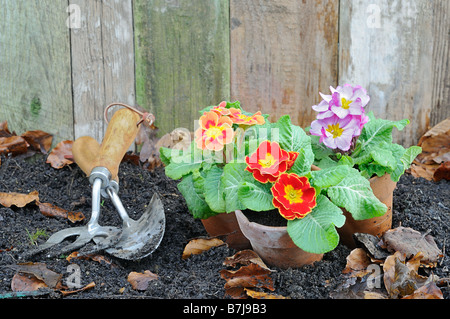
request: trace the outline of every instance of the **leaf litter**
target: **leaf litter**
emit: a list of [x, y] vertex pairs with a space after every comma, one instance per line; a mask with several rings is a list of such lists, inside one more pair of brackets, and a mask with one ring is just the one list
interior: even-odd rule
[[[372, 240], [371, 251], [382, 255], [367, 254], [371, 262], [367, 268], [352, 265], [348, 273], [342, 274], [351, 251], [341, 244], [333, 251], [325, 255], [321, 262], [298, 269], [266, 269], [253, 254], [243, 258], [249, 252], [237, 252], [224, 245], [212, 247], [186, 259], [181, 258], [189, 238], [205, 237], [205, 232], [200, 222], [192, 219], [176, 188], [177, 183], [166, 178], [158, 160], [158, 155], [149, 144], [156, 141], [143, 138], [149, 152], [142, 157], [122, 163], [120, 174], [123, 196], [128, 201], [131, 210], [141, 211], [136, 194], [149, 199], [154, 190], [162, 195], [168, 221], [165, 238], [160, 247], [151, 257], [139, 263], [131, 263], [113, 259], [109, 264], [100, 258], [79, 258], [75, 256], [68, 260], [45, 261], [49, 270], [67, 276], [67, 266], [74, 262], [82, 267], [84, 287], [74, 290], [60, 288], [61, 295], [67, 298], [132, 298], [144, 295], [163, 298], [232, 298], [231, 290], [237, 290], [236, 297], [269, 298], [331, 298], [342, 297], [346, 291], [346, 298], [388, 298], [392, 296], [407, 298], [440, 297], [436, 287], [448, 299], [449, 292], [447, 279], [450, 265], [445, 249], [446, 243], [450, 242], [448, 212], [450, 205], [448, 198], [448, 182], [444, 180], [438, 183], [426, 181], [407, 174], [402, 177], [394, 194], [394, 224], [420, 230], [424, 239], [430, 230], [443, 255], [434, 268], [419, 267], [418, 271], [408, 268], [413, 262], [408, 259], [394, 258], [394, 279], [391, 283], [391, 295], [384, 286], [383, 272], [376, 273], [370, 266], [377, 265], [384, 267], [383, 262], [392, 256], [390, 252]], [[56, 203], [63, 207], [77, 205], [79, 209], [90, 212], [90, 186], [81, 170], [69, 162], [63, 165], [55, 164], [56, 170], [46, 160], [16, 161], [4, 155], [28, 157], [31, 152], [45, 154], [40, 143], [33, 146], [22, 137], [26, 144], [17, 137], [18, 147], [0, 145], [3, 156], [0, 163], [0, 191], [8, 193], [25, 189], [37, 189], [43, 201]], [[30, 225], [30, 216], [36, 212], [36, 206], [29, 203], [23, 206], [0, 207], [0, 226], [7, 230], [0, 233], [0, 265], [10, 279], [0, 282], [0, 291], [5, 296], [14, 296], [11, 291], [11, 282], [15, 275], [28, 277], [32, 282], [40, 277], [5, 266], [17, 265], [20, 253], [28, 249], [23, 224]], [[42, 215], [33, 218], [32, 227], [46, 228], [49, 234], [67, 227], [68, 218], [49, 219]], [[157, 275], [157, 280], [148, 280], [146, 289], [135, 290], [127, 278]], [[120, 219], [113, 213], [114, 209], [106, 205], [102, 222], [120, 226]], [[3, 121], [0, 126], [0, 137], [14, 137]], [[34, 296], [57, 297], [39, 288]], [[367, 285], [381, 279], [383, 287], [368, 289]], [[58, 156], [61, 163], [70, 159], [70, 151]], [[404, 289], [416, 285], [412, 294], [404, 296]], [[174, 135], [166, 137], [168, 143], [173, 143]], [[358, 256], [365, 260], [360, 252], [351, 257]], [[33, 296], [22, 293], [15, 296]], [[385, 271], [392, 273], [392, 266]], [[129, 159], [137, 156], [129, 153]], [[36, 134], [43, 137], [47, 134]]]

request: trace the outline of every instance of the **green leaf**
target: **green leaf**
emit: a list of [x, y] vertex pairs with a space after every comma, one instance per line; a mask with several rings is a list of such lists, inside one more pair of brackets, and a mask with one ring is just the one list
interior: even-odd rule
[[327, 188], [338, 184], [352, 171], [356, 171], [356, 170], [346, 165], [338, 165], [322, 169], [318, 171], [311, 171], [311, 181], [312, 185], [321, 188]]
[[210, 170], [206, 174], [204, 182], [205, 200], [211, 209], [216, 212], [220, 213], [225, 212], [226, 207], [225, 205], [225, 201], [223, 197], [223, 185], [221, 179], [224, 170], [216, 166], [212, 166]]
[[367, 153], [370, 146], [377, 146], [384, 142], [390, 144], [392, 143], [392, 131], [395, 126], [398, 130], [402, 130], [408, 123], [409, 125], [409, 120], [405, 119], [398, 121], [393, 121], [381, 119], [372, 119], [364, 125], [362, 132], [358, 140], [360, 143], [357, 150], [355, 150], [355, 155], [361, 152], [363, 153]]
[[166, 166], [170, 164], [172, 156], [180, 156], [180, 155], [182, 151], [180, 150], [176, 150], [164, 147], [161, 147], [159, 151], [160, 155], [160, 158], [163, 164], [166, 165]]
[[334, 154], [332, 150], [333, 149], [328, 148], [324, 143], [320, 143], [320, 136], [310, 135], [311, 142], [311, 146], [316, 160], [319, 161], [323, 159], [329, 158], [330, 156]]
[[396, 167], [391, 174], [391, 179], [396, 182], [398, 182], [398, 181], [403, 174], [405, 170], [409, 168], [416, 157], [422, 152], [422, 148], [418, 146], [411, 146], [405, 151], [398, 162]]
[[199, 181], [198, 176], [195, 182], [193, 174], [188, 174], [190, 175], [185, 176], [181, 182], [177, 186], [178, 189], [183, 196], [185, 200], [189, 210], [195, 219], [196, 218], [205, 219], [212, 216], [216, 215], [218, 213], [213, 212], [208, 205], [204, 199], [203, 190], [198, 188], [203, 184]]
[[328, 196], [334, 204], [345, 209], [350, 212], [355, 220], [362, 220], [378, 216], [382, 216], [387, 211], [387, 207], [376, 198], [370, 187], [370, 182], [358, 172], [354, 173], [354, 169], [349, 174], [336, 185], [330, 187], [326, 190]]
[[271, 191], [272, 183], [263, 184], [255, 180], [251, 182], [247, 181], [242, 182], [238, 189], [238, 198], [241, 203], [249, 209], [256, 211], [266, 211], [271, 210], [275, 208], [272, 203], [273, 196]]
[[345, 222], [345, 217], [341, 209], [324, 196], [319, 194], [316, 199], [317, 203], [316, 207], [307, 215], [304, 218], [288, 221], [287, 226], [287, 231], [295, 244], [302, 249], [307, 252], [319, 254], [328, 252], [336, 248], [339, 242], [339, 236], [335, 227], [342, 227]]
[[272, 124], [272, 141], [277, 141], [275, 129], [278, 129], [278, 141], [280, 145], [284, 150], [289, 151], [300, 152], [301, 149], [305, 149], [306, 155], [308, 158], [313, 156], [311, 145], [311, 141], [310, 136], [307, 135], [301, 127], [292, 124], [289, 115], [285, 115], [280, 118], [277, 123]]
[[223, 188], [225, 196], [225, 204], [227, 213], [232, 212], [236, 210], [242, 210], [247, 208], [240, 202], [238, 196], [238, 190], [240, 185], [244, 180], [245, 177], [250, 178], [252, 174], [245, 170], [246, 166], [246, 163], [228, 163], [224, 168], [222, 178]]
[[184, 176], [189, 174], [198, 169], [202, 166], [202, 162], [195, 160], [193, 154], [190, 152], [186, 152], [185, 154], [176, 157], [174, 156], [171, 157], [171, 162], [165, 168], [165, 172], [166, 176], [175, 180], [182, 178]]

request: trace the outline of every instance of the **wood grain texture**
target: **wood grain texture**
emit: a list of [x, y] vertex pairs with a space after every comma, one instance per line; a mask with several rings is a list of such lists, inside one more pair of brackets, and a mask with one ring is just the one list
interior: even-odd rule
[[327, 90], [330, 85], [335, 85], [337, 81], [338, 25], [338, 1], [280, 0], [230, 0], [231, 21], [230, 41], [231, 49], [231, 100], [239, 100], [244, 108], [253, 111], [262, 110], [263, 113], [270, 113], [272, 122], [285, 114], [290, 114], [293, 123], [307, 127], [315, 117], [315, 112], [310, 107], [320, 101], [319, 92]]
[[371, 100], [366, 110], [374, 112], [377, 117], [395, 120], [407, 118], [412, 122], [401, 132], [394, 131], [394, 140], [405, 146], [415, 145], [422, 134], [426, 131], [429, 124], [432, 105], [433, 79], [433, 40], [434, 36], [432, 25], [433, 17], [432, 2], [427, 0], [394, 1], [382, 0], [373, 0], [370, 4], [362, 0], [341, 0], [340, 5], [340, 29], [339, 80], [340, 84], [348, 83], [359, 84], [367, 88]]
[[32, 130], [42, 130], [54, 135], [53, 143], [66, 139], [73, 139], [73, 122], [72, 109], [69, 30], [66, 26], [67, 14], [66, 9], [68, 5], [67, 1], [38, 0], [30, 1], [16, 1], [0, 0], [0, 120], [7, 120], [10, 128], [20, 134], [25, 131]]
[[446, 0], [435, 0], [433, 3], [433, 27], [432, 32], [434, 41], [432, 61], [433, 83], [432, 101], [431, 106], [430, 127], [432, 127], [445, 119], [450, 117], [450, 1]]
[[140, 106], [152, 112], [156, 117], [156, 125], [160, 130], [160, 134], [167, 133], [178, 127], [185, 127], [193, 131], [195, 121], [199, 116], [198, 110], [210, 105], [217, 104], [224, 100], [229, 99], [229, 11], [228, 0], [194, 0], [190, 1], [174, 0], [167, 1], [157, 0], [135, 0], [134, 5], [134, 20], [136, 63], [136, 85], [137, 99]]
[[[78, 5], [81, 15], [79, 28], [71, 28], [71, 35], [72, 72], [73, 82], [74, 116], [74, 124], [75, 138], [87, 135], [94, 137], [98, 142], [102, 141], [106, 128], [106, 124], [103, 118], [103, 112], [106, 106], [113, 102], [120, 102], [135, 105], [135, 89], [133, 25], [131, 0], [105, 0], [101, 1], [79, 0], [70, 0], [70, 5]], [[112, 113], [117, 109], [113, 108]]]

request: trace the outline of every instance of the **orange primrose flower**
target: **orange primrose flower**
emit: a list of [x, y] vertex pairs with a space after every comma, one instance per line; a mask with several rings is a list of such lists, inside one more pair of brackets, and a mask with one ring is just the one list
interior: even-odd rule
[[226, 101], [222, 101], [219, 105], [211, 109], [211, 111], [215, 112], [219, 115], [229, 115], [231, 114], [230, 110], [226, 108], [227, 103]]
[[262, 183], [272, 182], [272, 183], [276, 181], [281, 173], [285, 172], [288, 168], [288, 163], [290, 159], [290, 156], [288, 152], [280, 148], [279, 144], [276, 142], [265, 141], [260, 144], [258, 148], [250, 157], [246, 157], [247, 166], [246, 170], [252, 173], [254, 178]]
[[210, 150], [219, 151], [223, 149], [224, 145], [231, 143], [233, 140], [234, 132], [232, 128], [232, 122], [230, 118], [226, 116], [220, 116], [216, 113], [212, 111], [206, 112], [200, 117], [200, 127], [196, 130], [195, 135], [195, 140], [197, 144], [197, 147], [203, 150], [206, 149]]
[[231, 118], [234, 124], [252, 125], [257, 124], [261, 125], [265, 123], [264, 117], [262, 116], [260, 111], [250, 116], [241, 113], [241, 110], [235, 108], [231, 108], [229, 109], [230, 113], [229, 115]]
[[301, 177], [295, 174], [291, 174], [283, 173], [271, 189], [273, 196], [272, 204], [277, 208], [278, 208], [279, 212], [285, 219], [290, 220], [298, 218], [302, 218], [312, 211], [312, 210], [316, 205], [316, 191], [310, 184], [308, 178], [303, 176]]

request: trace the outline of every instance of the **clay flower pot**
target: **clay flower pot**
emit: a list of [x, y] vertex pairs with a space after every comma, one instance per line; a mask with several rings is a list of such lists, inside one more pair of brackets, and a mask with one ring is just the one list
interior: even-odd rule
[[344, 214], [346, 217], [346, 221], [343, 227], [337, 229], [340, 236], [340, 239], [343, 244], [350, 248], [355, 248], [356, 246], [352, 236], [355, 233], [366, 233], [381, 237], [387, 230], [391, 229], [392, 223], [392, 215], [393, 193], [397, 183], [392, 181], [389, 174], [385, 174], [384, 176], [380, 177], [377, 176], [373, 177], [369, 180], [373, 193], [381, 202], [387, 206], [387, 211], [383, 216], [371, 218], [366, 220], [360, 220], [358, 221], [354, 220], [350, 213], [343, 209]]
[[236, 217], [242, 232], [249, 240], [253, 249], [262, 259], [268, 266], [275, 266], [283, 269], [292, 268], [296, 268], [319, 261], [323, 258], [323, 254], [315, 254], [306, 252], [294, 244], [287, 232], [287, 227], [275, 227], [262, 225], [254, 222], [250, 222], [244, 214], [240, 210], [236, 210]]
[[209, 236], [213, 237], [223, 235], [227, 236], [225, 240], [229, 247], [238, 250], [243, 250], [251, 248], [250, 242], [243, 234], [240, 229], [235, 213], [231, 212], [232, 213], [221, 213], [217, 215], [201, 220], [202, 223]]

